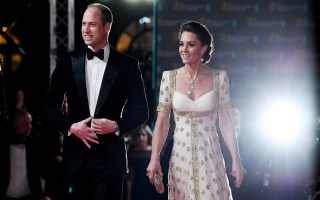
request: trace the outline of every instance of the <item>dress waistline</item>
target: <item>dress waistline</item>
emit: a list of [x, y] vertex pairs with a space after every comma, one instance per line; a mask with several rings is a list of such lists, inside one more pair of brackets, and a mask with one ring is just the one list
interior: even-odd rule
[[174, 108], [173, 107], [173, 111], [179, 116], [183, 117], [194, 118], [203, 117], [211, 115], [215, 113], [215, 109], [210, 110], [206, 111], [179, 111]]

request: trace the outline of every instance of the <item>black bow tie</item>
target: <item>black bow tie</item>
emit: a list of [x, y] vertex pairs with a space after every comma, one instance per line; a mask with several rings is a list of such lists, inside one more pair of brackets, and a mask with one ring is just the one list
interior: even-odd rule
[[32, 136], [27, 136], [15, 133], [11, 133], [10, 140], [11, 144], [26, 144], [27, 140], [30, 140], [28, 139]]
[[90, 60], [95, 56], [102, 60], [104, 59], [104, 49], [99, 50], [98, 52], [94, 52], [89, 48], [87, 48], [87, 58]]

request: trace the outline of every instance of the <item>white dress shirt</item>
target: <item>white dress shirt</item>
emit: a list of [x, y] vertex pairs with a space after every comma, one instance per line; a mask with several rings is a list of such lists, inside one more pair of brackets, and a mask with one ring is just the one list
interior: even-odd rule
[[[95, 110], [99, 95], [103, 77], [104, 75], [110, 52], [110, 48], [109, 43], [103, 48], [104, 50], [104, 59], [102, 60], [95, 56], [90, 60], [86, 57], [85, 70], [86, 87], [88, 98], [90, 116], [94, 117]], [[68, 132], [68, 136], [70, 136], [72, 132]], [[88, 46], [92, 51], [92, 47]]]
[[25, 144], [19, 144], [15, 145], [10, 145], [10, 179], [8, 187], [6, 194], [7, 197], [15, 198], [19, 198], [24, 197], [30, 194], [31, 192], [29, 185], [27, 174], [26, 153], [26, 148]]
[[[87, 89], [88, 99], [90, 114], [92, 116], [94, 116], [94, 114], [96, 106], [100, 91], [102, 81], [110, 53], [110, 47], [108, 43], [104, 48], [104, 60], [100, 60], [98, 57], [94, 56], [92, 60], [86, 59], [86, 85]], [[92, 49], [90, 46], [88, 47]]]

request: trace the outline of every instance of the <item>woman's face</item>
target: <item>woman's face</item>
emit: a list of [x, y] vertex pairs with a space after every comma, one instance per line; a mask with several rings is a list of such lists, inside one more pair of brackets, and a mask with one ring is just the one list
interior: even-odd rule
[[180, 39], [179, 51], [182, 62], [186, 65], [190, 65], [197, 64], [202, 61], [201, 60], [201, 59], [206, 49], [206, 46], [201, 47], [201, 43], [196, 34], [190, 32], [186, 32], [186, 31], [181, 34]]

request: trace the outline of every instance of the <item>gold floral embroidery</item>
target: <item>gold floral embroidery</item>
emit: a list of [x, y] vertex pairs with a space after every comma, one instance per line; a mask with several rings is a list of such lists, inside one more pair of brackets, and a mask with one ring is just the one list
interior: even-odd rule
[[[177, 176], [173, 178], [169, 178], [169, 200], [178, 200], [182, 199], [189, 200], [200, 200], [205, 199], [212, 200], [216, 199], [223, 200], [232, 198], [229, 193], [229, 187], [225, 183], [226, 176], [222, 175], [224, 169], [223, 162], [221, 159], [221, 150], [217, 146], [219, 143], [219, 139], [216, 133], [215, 121], [218, 117], [217, 113], [224, 108], [228, 109], [227, 104], [230, 100], [228, 96], [229, 92], [230, 92], [228, 86], [224, 86], [227, 80], [222, 70], [214, 70], [214, 94], [217, 101], [212, 111], [200, 112], [181, 112], [172, 107], [172, 100], [170, 95], [168, 98], [170, 107], [174, 114], [174, 118], [176, 123], [174, 139], [174, 148], [178, 151], [173, 151], [174, 155], [172, 161], [177, 165], [169, 169]], [[169, 85], [169, 91], [174, 93], [175, 87], [174, 83], [175, 79], [174, 77], [172, 81], [166, 78]], [[170, 186], [170, 182], [173, 181], [180, 184]], [[221, 194], [216, 190], [224, 188]], [[209, 168], [203, 171], [205, 165]], [[212, 163], [212, 165], [207, 166], [208, 162]], [[171, 77], [172, 72], [170, 72], [170, 78]], [[186, 186], [189, 190], [185, 190]]]
[[178, 116], [192, 118], [203, 117], [208, 116], [214, 113], [217, 110], [213, 109], [208, 111], [201, 112], [195, 111], [191, 112], [187, 111], [179, 111], [174, 108], [173, 109], [174, 111]]
[[171, 106], [167, 104], [162, 104], [164, 103], [159, 102], [157, 109], [157, 111], [162, 112], [170, 112], [171, 110]]
[[165, 91], [169, 91], [169, 87], [167, 85], [165, 88]]

